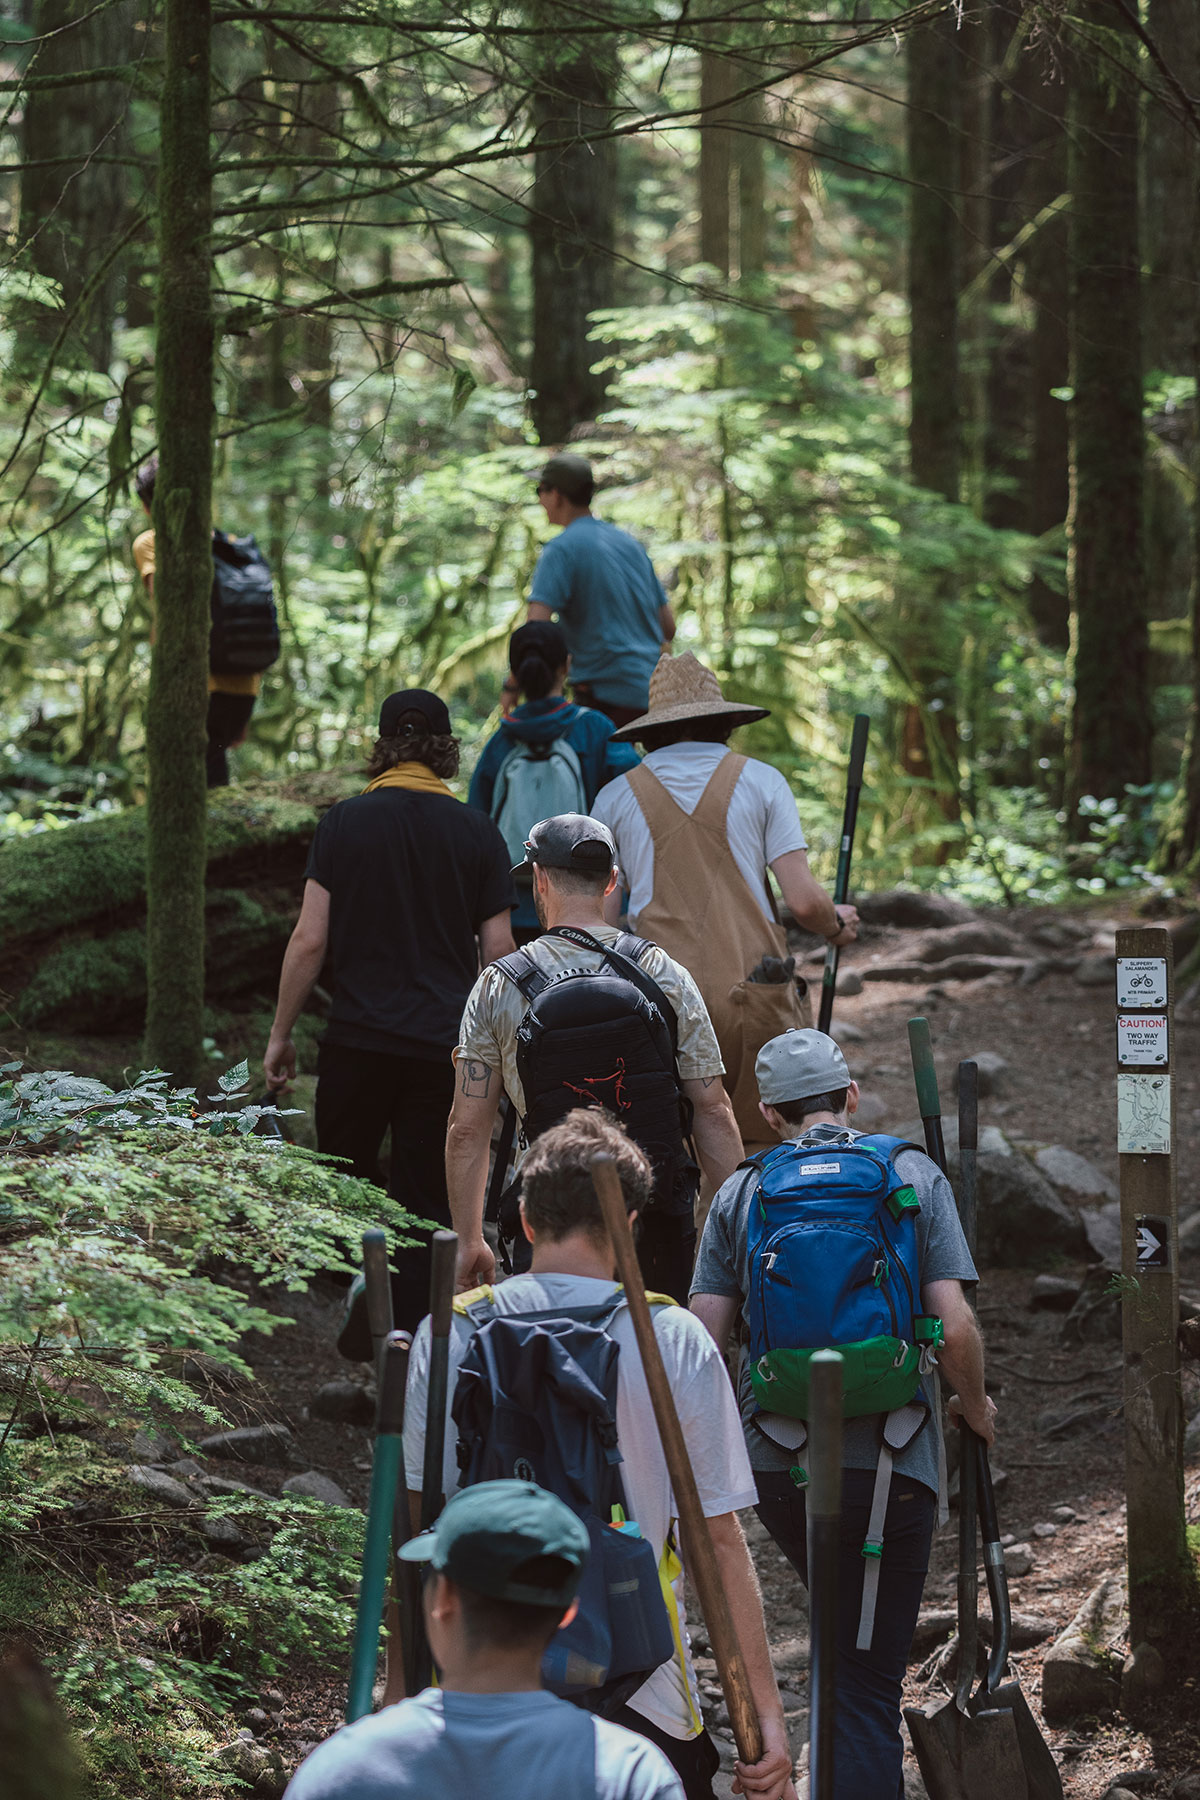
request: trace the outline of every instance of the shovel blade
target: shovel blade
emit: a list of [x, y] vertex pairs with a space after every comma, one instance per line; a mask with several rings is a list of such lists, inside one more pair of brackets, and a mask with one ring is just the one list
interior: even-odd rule
[[913, 1708], [905, 1709], [904, 1716], [930, 1800], [1031, 1800], [1013, 1712], [1006, 1710], [964, 1715], [952, 1699], [928, 1712]]
[[1063, 1788], [1060, 1770], [1017, 1681], [1011, 1679], [985, 1697], [984, 1704], [1012, 1712], [1028, 1789], [1029, 1800], [1063, 1800]]

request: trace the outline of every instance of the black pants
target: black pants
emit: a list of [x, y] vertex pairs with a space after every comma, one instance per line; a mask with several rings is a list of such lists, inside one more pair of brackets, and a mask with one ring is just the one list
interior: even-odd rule
[[212, 691], [209, 696], [207, 719], [206, 775], [209, 789], [228, 785], [230, 778], [227, 752], [230, 746], [241, 738], [250, 720], [255, 704], [255, 696]]
[[[318, 1146], [321, 1152], [348, 1159], [353, 1175], [378, 1183], [380, 1150], [385, 1133], [391, 1129], [391, 1156], [388, 1191], [416, 1217], [447, 1228], [450, 1224], [444, 1164], [447, 1121], [453, 1099], [454, 1074], [448, 1053], [440, 1060], [386, 1054], [326, 1043], [320, 1045], [315, 1110]], [[397, 1251], [394, 1258], [398, 1273], [392, 1284], [395, 1328], [413, 1331], [429, 1310], [430, 1249], [424, 1231], [417, 1246]]]
[[[648, 1292], [668, 1295], [682, 1306], [687, 1307], [696, 1249], [696, 1232], [691, 1216], [662, 1217], [651, 1211], [640, 1218], [637, 1228], [639, 1266]], [[510, 1249], [514, 1274], [527, 1273], [531, 1264], [531, 1247], [523, 1232], [519, 1232]]]
[[599, 711], [607, 716], [617, 728], [627, 725], [644, 713], [647, 708], [625, 706], [597, 698], [593, 692], [591, 684], [586, 682], [574, 682], [572, 686], [572, 695], [576, 704]]
[[[838, 1569], [834, 1781], [835, 1800], [903, 1800], [903, 1746], [900, 1734], [901, 1691], [927, 1570], [937, 1497], [920, 1482], [894, 1474], [889, 1493], [873, 1640], [869, 1651], [855, 1649], [862, 1596], [864, 1560], [862, 1554], [875, 1478], [874, 1471], [844, 1469]], [[759, 1518], [807, 1586], [807, 1541], [805, 1497], [786, 1473], [756, 1472]]]
[[671, 1737], [633, 1709], [625, 1706], [612, 1716], [613, 1722], [634, 1732], [657, 1746], [670, 1762], [681, 1782], [686, 1800], [714, 1800], [712, 1777], [720, 1766], [720, 1758], [715, 1745], [706, 1730], [692, 1738], [684, 1740]]

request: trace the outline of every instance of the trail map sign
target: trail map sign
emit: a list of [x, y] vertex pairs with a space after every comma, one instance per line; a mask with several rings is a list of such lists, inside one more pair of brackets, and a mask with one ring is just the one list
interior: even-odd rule
[[1171, 1080], [1167, 1074], [1118, 1074], [1118, 1154], [1171, 1155]]

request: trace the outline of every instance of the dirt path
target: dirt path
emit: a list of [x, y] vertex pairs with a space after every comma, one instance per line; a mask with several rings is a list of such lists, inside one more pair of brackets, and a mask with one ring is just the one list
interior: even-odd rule
[[[978, 1295], [989, 1353], [990, 1386], [1001, 1411], [995, 1462], [1006, 1475], [999, 1498], [1002, 1531], [1034, 1548], [1032, 1568], [1012, 1585], [1013, 1608], [1062, 1629], [1103, 1574], [1121, 1570], [1124, 1555], [1119, 1341], [1063, 1342], [1063, 1316], [1028, 1307], [1035, 1270], [987, 1270]], [[998, 1124], [1012, 1139], [1063, 1145], [1089, 1158], [1115, 1181], [1112, 994], [1055, 974], [1027, 987], [988, 980], [939, 984], [931, 969], [932, 996], [920, 987], [868, 982], [860, 996], [839, 1003], [837, 1018], [862, 1034], [844, 1047], [867, 1098], [871, 1129], [911, 1129], [916, 1112], [907, 1055], [905, 1021], [918, 1010], [930, 1020], [936, 1052], [947, 1066], [981, 1050], [999, 1053], [1010, 1065], [996, 1094], [981, 1101], [981, 1125]], [[333, 1293], [315, 1292], [293, 1308], [298, 1324], [251, 1348], [262, 1389], [256, 1411], [292, 1423], [304, 1465], [333, 1477], [359, 1505], [365, 1502], [369, 1470], [370, 1434], [360, 1426], [324, 1423], [305, 1416], [306, 1404], [322, 1383], [356, 1373], [331, 1348], [339, 1306]], [[1102, 1796], [1119, 1773], [1154, 1771], [1138, 1791], [1166, 1795], [1172, 1778], [1200, 1768], [1199, 1708], [1182, 1707], [1154, 1740], [1133, 1732], [1115, 1715], [1047, 1733], [1062, 1762], [1068, 1800]], [[793, 1574], [752, 1517], [747, 1526], [764, 1589], [772, 1645], [798, 1752], [807, 1728], [807, 1635], [805, 1599]], [[345, 1671], [283, 1683], [286, 1705], [266, 1740], [278, 1744], [289, 1766], [339, 1722]], [[1176, 1092], [1181, 1168], [1189, 1169], [1200, 1145], [1200, 1075], [1195, 1054], [1200, 1024], [1177, 1025]], [[924, 1613], [953, 1608], [956, 1541], [954, 1524], [936, 1537]], [[949, 1633], [922, 1631], [910, 1670], [908, 1699], [919, 1704], [946, 1691], [923, 1665]], [[896, 958], [902, 934], [877, 931], [845, 961], [850, 968]], [[1035, 1711], [1047, 1639], [1012, 1658]], [[1200, 1466], [1189, 1470], [1189, 1518], [1200, 1519]], [[1184, 1261], [1183, 1287], [1200, 1293], [1200, 1256]], [[1200, 1382], [1189, 1372], [1185, 1399], [1189, 1418], [1200, 1406]], [[710, 1695], [710, 1719], [719, 1731], [724, 1723], [719, 1699]], [[1081, 1415], [1074, 1424], [1055, 1426], [1071, 1410]], [[912, 1764], [911, 1794], [924, 1793]], [[1058, 1259], [1055, 1273], [1073, 1273]]]

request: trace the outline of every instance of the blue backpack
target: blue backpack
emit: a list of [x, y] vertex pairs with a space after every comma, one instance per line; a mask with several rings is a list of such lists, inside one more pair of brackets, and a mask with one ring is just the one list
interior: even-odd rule
[[[756, 1182], [748, 1213], [750, 1379], [760, 1412], [755, 1421], [771, 1443], [799, 1454], [806, 1441], [809, 1360], [817, 1349], [836, 1349], [843, 1358], [843, 1416], [882, 1414], [880, 1454], [863, 1556], [866, 1562], [857, 1649], [870, 1649], [893, 1458], [926, 1424], [930, 1411], [920, 1386], [942, 1338], [941, 1320], [921, 1312], [916, 1234], [917, 1196], [896, 1172], [895, 1155], [914, 1146], [890, 1136], [850, 1137], [784, 1143], [747, 1160]], [[802, 1484], [808, 1477], [798, 1467], [793, 1476]]]
[[676, 1649], [653, 1546], [627, 1521], [616, 1429], [618, 1346], [606, 1329], [625, 1302], [621, 1291], [595, 1307], [502, 1315], [485, 1289], [481, 1298], [454, 1304], [475, 1330], [462, 1362], [453, 1402], [461, 1486], [507, 1477], [534, 1482], [561, 1498], [585, 1524], [591, 1544], [574, 1621], [556, 1633], [543, 1657], [542, 1674], [546, 1688], [592, 1712], [612, 1715]]

